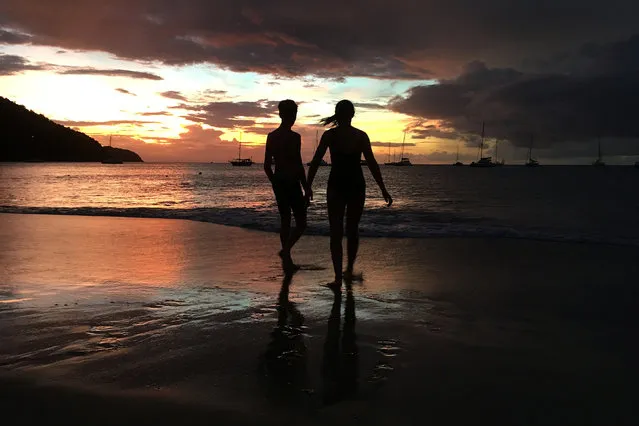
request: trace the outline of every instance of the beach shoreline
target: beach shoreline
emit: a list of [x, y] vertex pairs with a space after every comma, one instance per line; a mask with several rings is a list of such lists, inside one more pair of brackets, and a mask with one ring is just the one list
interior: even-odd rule
[[[633, 337], [636, 324], [637, 292], [632, 285], [639, 250], [631, 247], [489, 239], [363, 239], [358, 265], [366, 281], [354, 287], [350, 303], [345, 291], [338, 305], [332, 293], [320, 284], [332, 279], [327, 237], [304, 236], [293, 254], [304, 267], [293, 279], [284, 301], [304, 316], [300, 325], [288, 310], [282, 321], [282, 275], [276, 253], [279, 242], [276, 234], [181, 220], [0, 214], [0, 236], [6, 244], [0, 262], [4, 273], [0, 287], [0, 385], [3, 408], [24, 407], [24, 421], [49, 419], [78, 425], [96, 412], [104, 412], [97, 424], [164, 422], [180, 417], [187, 424], [202, 424], [216, 417], [229, 424], [268, 424], [285, 418], [303, 424], [348, 423], [356, 419], [373, 424], [410, 424], [423, 417], [441, 424], [466, 424], [480, 417], [501, 424], [631, 424], [635, 418], [636, 348]], [[352, 396], [331, 394], [331, 381], [355, 380], [358, 389]], [[337, 324], [331, 319], [336, 307], [343, 317]], [[351, 302], [356, 321], [346, 321]], [[118, 418], [116, 412], [126, 410], [132, 414]], [[281, 355], [294, 354], [282, 364]]]

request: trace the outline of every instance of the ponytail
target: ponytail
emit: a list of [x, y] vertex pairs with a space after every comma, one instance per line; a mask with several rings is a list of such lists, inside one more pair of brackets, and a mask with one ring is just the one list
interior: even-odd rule
[[347, 100], [340, 100], [336, 105], [335, 110], [335, 114], [329, 117], [326, 117], [320, 120], [320, 124], [324, 126], [330, 125], [333, 127], [339, 125], [340, 120], [344, 122], [348, 121], [353, 118], [355, 113], [355, 109], [353, 103]]
[[319, 121], [322, 126], [326, 126], [330, 125], [333, 127], [337, 126], [338, 125], [338, 121], [337, 116], [336, 114], [332, 115], [333, 116], [323, 118]]

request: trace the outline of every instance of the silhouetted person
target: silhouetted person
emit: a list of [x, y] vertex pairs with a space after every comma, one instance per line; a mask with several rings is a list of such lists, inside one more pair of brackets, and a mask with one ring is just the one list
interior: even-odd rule
[[358, 391], [359, 353], [356, 341], [355, 325], [356, 321], [355, 312], [355, 304], [351, 285], [347, 282], [347, 294], [343, 330], [340, 337], [341, 307], [342, 295], [338, 288], [334, 292], [334, 300], [329, 318], [326, 338], [324, 346], [324, 353], [322, 366], [323, 390], [323, 399], [325, 404], [337, 403], [341, 400], [354, 397]]
[[330, 149], [331, 167], [327, 191], [327, 201], [330, 231], [330, 245], [335, 277], [335, 281], [328, 285], [334, 288], [341, 288], [343, 256], [342, 241], [344, 230], [344, 216], [346, 216], [347, 255], [348, 261], [345, 273], [347, 279], [351, 280], [359, 244], [359, 225], [365, 202], [365, 181], [360, 162], [362, 153], [371, 172], [389, 206], [394, 202], [385, 187], [379, 167], [373, 154], [369, 137], [365, 132], [352, 126], [351, 122], [355, 112], [353, 104], [346, 99], [337, 103], [334, 116], [322, 119], [321, 124], [335, 126], [323, 134], [309, 169], [308, 184], [311, 186], [321, 161], [327, 149]]
[[[299, 134], [291, 130], [296, 120], [297, 112], [297, 104], [291, 100], [284, 100], [279, 103], [278, 108], [281, 121], [281, 125], [267, 136], [264, 165], [264, 169], [273, 187], [281, 220], [280, 238], [282, 247], [280, 253], [285, 271], [295, 269], [291, 256], [291, 249], [304, 232], [307, 224], [307, 212], [308, 200], [311, 195], [310, 187], [307, 182], [301, 156], [301, 138]], [[295, 219], [295, 227], [291, 233], [291, 211]], [[275, 172], [271, 167], [275, 160]], [[305, 194], [301, 193], [303, 186]]]

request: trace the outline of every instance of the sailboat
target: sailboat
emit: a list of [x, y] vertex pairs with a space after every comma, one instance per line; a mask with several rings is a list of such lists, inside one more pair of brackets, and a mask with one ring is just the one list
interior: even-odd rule
[[463, 166], [463, 163], [459, 161], [459, 144], [458, 142], [457, 149], [456, 162], [452, 165], [455, 166]]
[[400, 161], [396, 162], [392, 162], [386, 163], [386, 165], [399, 166], [412, 166], [412, 164], [409, 159], [410, 158], [404, 157], [404, 151], [406, 132], [405, 130], [403, 137], [401, 151], [400, 157]]
[[391, 162], [391, 142], [389, 142], [388, 149], [388, 161], [383, 164], [386, 165], [393, 165], [394, 163], [395, 158], [393, 153], [393, 158]]
[[[318, 131], [316, 131], [315, 146], [315, 150], [316, 152], [319, 145], [319, 142]], [[329, 166], [330, 164], [328, 163], [322, 158], [319, 163], [319, 166]], [[310, 166], [312, 161], [310, 161], [305, 164], [308, 166]]]
[[482, 129], [481, 136], [480, 151], [479, 155], [480, 159], [476, 162], [472, 162], [469, 167], [483, 167], [481, 168], [495, 167], [496, 164], [492, 161], [492, 157], [483, 157], [483, 150], [485, 134], [485, 124], [486, 123], [482, 122]]
[[602, 158], [601, 147], [601, 141], [599, 137], [598, 140], [598, 158], [591, 164], [594, 166], [600, 167], [605, 166], [605, 163]]
[[241, 156], [242, 138], [242, 133], [240, 133], [240, 136], [238, 152], [238, 158], [231, 160], [230, 161], [230, 162], [232, 166], [243, 167], [248, 167], [253, 165], [253, 162], [251, 158], [242, 158]]
[[[100, 163], [105, 164], [123, 164], [123, 161], [115, 158], [112, 155], [112, 153], [110, 149], [108, 156]], [[110, 135], [109, 138], [109, 148], [112, 148], [112, 135]]]
[[540, 166], [540, 162], [532, 157], [533, 140], [533, 136], [531, 134], [531, 140], [529, 148], [529, 154], [528, 159], [525, 165], [528, 167], [536, 167]]

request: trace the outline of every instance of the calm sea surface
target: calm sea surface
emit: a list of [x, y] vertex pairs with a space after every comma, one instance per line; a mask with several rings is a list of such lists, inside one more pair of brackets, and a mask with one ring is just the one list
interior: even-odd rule
[[[366, 211], [362, 220], [362, 234], [367, 236], [410, 237], [453, 236], [480, 237], [501, 237], [639, 245], [639, 170], [631, 167], [542, 167], [538, 168], [508, 167], [489, 169], [456, 168], [445, 166], [415, 166], [411, 168], [382, 167], [382, 172], [396, 204], [387, 209], [369, 172], [364, 171], [368, 181]], [[271, 188], [259, 164], [249, 168], [235, 168], [225, 164], [140, 164], [106, 165], [92, 163], [22, 164], [0, 164], [0, 212], [179, 218], [272, 231], [278, 230], [277, 212]], [[315, 199], [309, 211], [310, 233], [327, 234], [325, 187], [330, 167], [320, 168], [314, 187]]]

